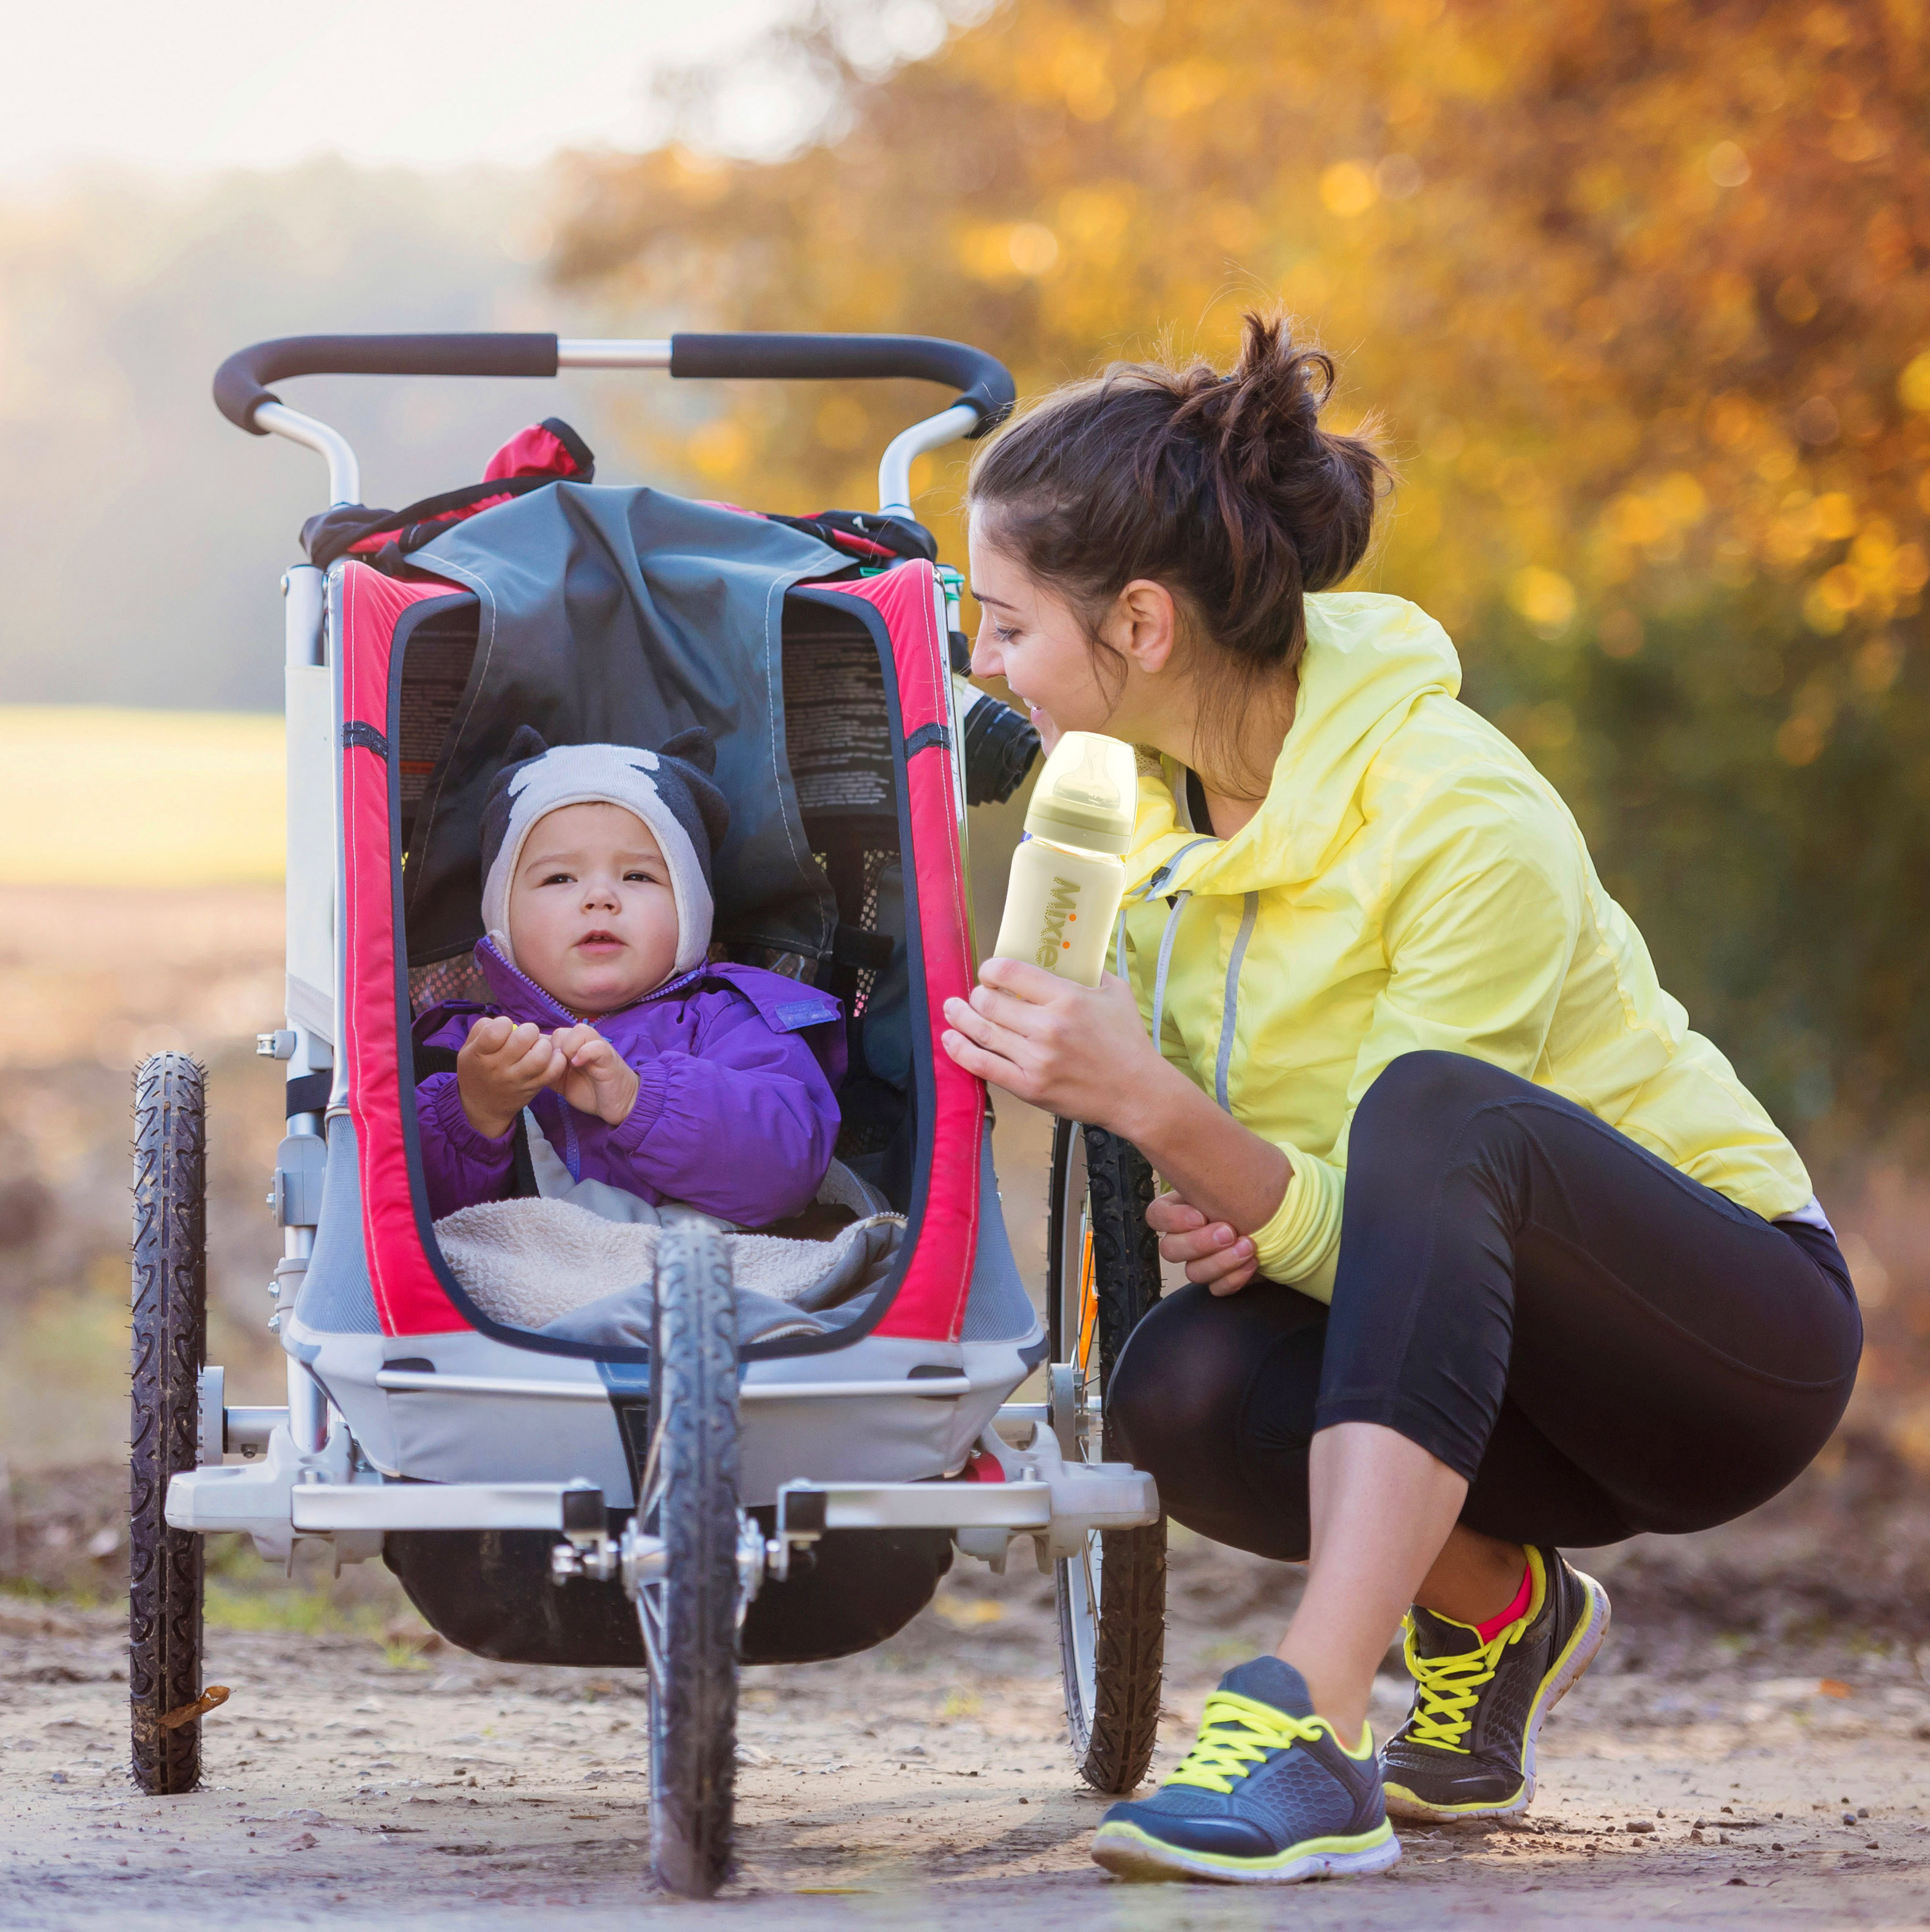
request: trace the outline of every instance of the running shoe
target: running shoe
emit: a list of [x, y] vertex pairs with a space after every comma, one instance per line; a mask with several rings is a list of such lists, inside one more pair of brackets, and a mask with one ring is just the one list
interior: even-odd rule
[[1404, 1654], [1416, 1686], [1409, 1715], [1382, 1753], [1386, 1808], [1396, 1817], [1436, 1822], [1511, 1816], [1526, 1810], [1535, 1793], [1537, 1733], [1551, 1708], [1583, 1675], [1602, 1645], [1611, 1615], [1608, 1594], [1597, 1581], [1573, 1568], [1554, 1549], [1529, 1548], [1530, 1601], [1524, 1613], [1485, 1644], [1475, 1628], [1416, 1606], [1405, 1620]]
[[1398, 1862], [1401, 1850], [1386, 1816], [1371, 1732], [1365, 1729], [1357, 1750], [1346, 1750], [1326, 1720], [1314, 1716], [1302, 1675], [1276, 1657], [1263, 1656], [1229, 1671], [1206, 1702], [1198, 1741], [1185, 1760], [1152, 1798], [1113, 1805], [1097, 1830], [1091, 1855], [1106, 1870], [1127, 1880], [1159, 1880], [1193, 1877], [1236, 1883], [1280, 1883], [1383, 1872]]

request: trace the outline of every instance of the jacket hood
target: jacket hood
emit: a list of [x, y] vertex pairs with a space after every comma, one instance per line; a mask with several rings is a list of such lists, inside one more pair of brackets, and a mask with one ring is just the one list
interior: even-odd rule
[[1296, 713], [1260, 811], [1237, 834], [1224, 842], [1185, 830], [1175, 806], [1173, 788], [1185, 782], [1179, 767], [1163, 757], [1154, 769], [1143, 761], [1134, 847], [1127, 861], [1128, 892], [1143, 886], [1170, 865], [1157, 890], [1233, 896], [1303, 882], [1321, 874], [1365, 819], [1359, 796], [1371, 764], [1419, 702], [1431, 697], [1455, 698], [1461, 686], [1460, 663], [1451, 640], [1437, 622], [1407, 600], [1371, 592], [1333, 592], [1305, 598], [1307, 634]]

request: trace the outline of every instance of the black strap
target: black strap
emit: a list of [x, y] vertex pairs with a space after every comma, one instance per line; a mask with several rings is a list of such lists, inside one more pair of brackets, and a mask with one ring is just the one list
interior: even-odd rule
[[389, 756], [388, 744], [385, 736], [375, 726], [362, 721], [352, 721], [344, 724], [342, 728], [342, 740], [343, 749], [358, 748], [370, 750], [386, 762]]
[[297, 1114], [325, 1111], [332, 1087], [332, 1072], [322, 1070], [290, 1078], [286, 1083], [285, 1118], [292, 1118]]
[[926, 749], [937, 746], [949, 751], [951, 743], [950, 731], [946, 725], [931, 722], [919, 728], [906, 740], [905, 752], [907, 760]]
[[888, 969], [892, 962], [895, 944], [890, 935], [840, 922], [834, 933], [831, 955], [833, 962], [838, 966], [879, 972]]

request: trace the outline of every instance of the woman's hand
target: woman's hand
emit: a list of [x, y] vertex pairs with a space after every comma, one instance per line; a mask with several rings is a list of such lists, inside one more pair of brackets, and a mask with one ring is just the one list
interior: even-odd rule
[[1184, 1264], [1188, 1280], [1205, 1285], [1216, 1296], [1230, 1295], [1245, 1286], [1257, 1270], [1254, 1244], [1226, 1222], [1212, 1220], [1171, 1190], [1160, 1194], [1148, 1207], [1146, 1217], [1149, 1226], [1159, 1237], [1159, 1250], [1164, 1261]]
[[1109, 973], [1096, 989], [1077, 986], [1029, 962], [993, 957], [984, 962], [970, 1000], [948, 999], [943, 1010], [950, 1028], [942, 1036], [946, 1051], [964, 1070], [1026, 1101], [1065, 1118], [1132, 1135], [1134, 1122], [1148, 1102], [1172, 1082], [1188, 1084], [1152, 1048], [1131, 990]]
[[482, 1018], [472, 1028], [457, 1054], [457, 1073], [459, 1094], [465, 1114], [478, 1134], [498, 1139], [508, 1132], [520, 1112], [544, 1086], [553, 1084], [558, 1058], [551, 1040], [534, 1022], [513, 1023], [504, 1015]]
[[550, 1036], [558, 1057], [552, 1083], [571, 1106], [616, 1126], [628, 1118], [635, 1104], [640, 1083], [638, 1074], [622, 1059], [610, 1042], [586, 1023], [558, 1030]]

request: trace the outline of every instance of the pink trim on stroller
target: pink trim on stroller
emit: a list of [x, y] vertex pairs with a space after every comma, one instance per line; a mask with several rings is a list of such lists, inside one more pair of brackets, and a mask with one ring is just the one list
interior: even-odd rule
[[[969, 951], [965, 865], [951, 758], [926, 752], [910, 759], [907, 802], [916, 884], [934, 1094], [931, 1162], [915, 1252], [893, 1301], [874, 1332], [883, 1335], [955, 1341], [961, 1332], [978, 1234], [981, 1129], [987, 1104], [983, 1084], [955, 1064], [942, 1047], [943, 1000], [968, 995], [975, 978]], [[891, 639], [904, 737], [908, 743], [925, 725], [949, 726], [947, 640], [938, 627], [936, 577], [930, 565], [910, 562], [874, 578], [828, 586], [874, 604], [885, 619]]]
[[[340, 564], [340, 643], [343, 670], [343, 826], [347, 970], [342, 1046], [356, 1138], [367, 1266], [383, 1333], [398, 1336], [446, 1333], [472, 1325], [451, 1299], [427, 1249], [411, 1184], [403, 1112], [395, 863], [390, 760], [376, 746], [390, 740], [393, 657], [397, 628], [413, 605], [466, 591], [439, 581], [399, 581], [351, 560]], [[943, 1000], [968, 993], [972, 979], [958, 800], [951, 758], [937, 745], [907, 760], [907, 797], [929, 1029], [932, 1132], [915, 1249], [892, 1304], [873, 1332], [883, 1336], [950, 1342], [961, 1335], [978, 1241], [984, 1088], [952, 1061], [940, 1043]], [[938, 624], [936, 577], [928, 564], [909, 562], [874, 579], [822, 586], [872, 604], [886, 624], [904, 736], [948, 722], [946, 640]]]

